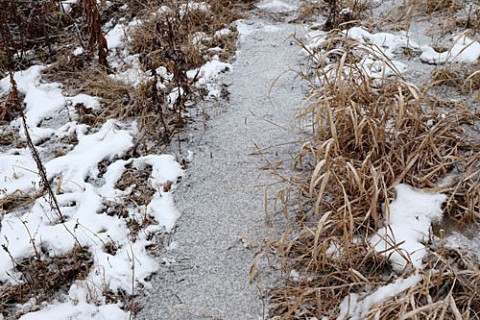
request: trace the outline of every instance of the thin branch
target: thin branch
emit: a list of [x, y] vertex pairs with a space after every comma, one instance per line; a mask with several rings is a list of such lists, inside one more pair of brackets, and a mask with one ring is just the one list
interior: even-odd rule
[[13, 73], [10, 69], [9, 73], [11, 86], [11, 89], [9, 97], [9, 101], [18, 108], [21, 117], [26, 139], [27, 144], [37, 167], [41, 180], [42, 191], [48, 193], [49, 199], [49, 203], [52, 211], [56, 212], [59, 218], [61, 223], [65, 222], [65, 219], [61, 211], [59, 206], [55, 195], [51, 187], [47, 177], [46, 171], [41, 160], [39, 155], [32, 141], [31, 137], [29, 133], [25, 115], [22, 107], [19, 100], [18, 90], [14, 78]]

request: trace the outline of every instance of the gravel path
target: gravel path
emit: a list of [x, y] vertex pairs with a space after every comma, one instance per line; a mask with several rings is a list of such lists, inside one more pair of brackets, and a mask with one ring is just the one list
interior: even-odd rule
[[[208, 124], [208, 130], [193, 137], [188, 146], [195, 154], [184, 181], [176, 192], [176, 204], [182, 213], [159, 271], [152, 281], [153, 289], [148, 295], [138, 319], [265, 319], [265, 307], [256, 284], [249, 284], [249, 271], [268, 229], [265, 222], [264, 205], [264, 185], [277, 181], [270, 170], [257, 170], [266, 163], [261, 156], [255, 153], [255, 144], [262, 148], [300, 139], [291, 129], [295, 113], [302, 100], [302, 81], [292, 72], [285, 73], [289, 67], [298, 70], [300, 61], [299, 48], [291, 43], [290, 35], [295, 32], [301, 33], [302, 27], [292, 24], [267, 22], [258, 15], [240, 24], [239, 29], [242, 33], [238, 57], [233, 66], [233, 71], [225, 76], [223, 81], [229, 85], [230, 101], [220, 103]], [[292, 158], [296, 151], [295, 146], [286, 146], [269, 149], [263, 154], [273, 161]], [[282, 170], [288, 170], [288, 161], [281, 166]]]

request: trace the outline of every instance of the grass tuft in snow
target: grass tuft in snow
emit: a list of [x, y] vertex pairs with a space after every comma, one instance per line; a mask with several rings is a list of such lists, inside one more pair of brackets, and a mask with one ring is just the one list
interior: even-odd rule
[[[90, 252], [86, 248], [76, 247], [65, 255], [51, 256], [39, 256], [23, 259], [18, 261], [14, 259], [14, 267], [13, 271], [17, 273], [22, 283], [11, 286], [4, 284], [0, 286], [0, 314], [6, 315], [13, 314], [15, 307], [18, 303], [23, 304], [32, 299], [38, 304], [50, 300], [60, 291], [68, 292], [71, 285], [77, 280], [85, 279], [94, 263]], [[8, 252], [8, 246], [2, 246], [2, 249]]]
[[349, 28], [360, 23], [360, 21], [367, 17], [367, 12], [377, 5], [375, 0], [342, 0], [326, 1], [304, 0], [300, 2], [299, 11], [295, 20], [297, 22], [310, 22], [315, 21], [320, 16], [324, 16], [326, 20], [322, 27], [325, 30], [329, 31], [335, 29], [342, 29]]
[[[480, 313], [479, 306], [464, 297], [477, 297], [479, 292], [478, 279], [471, 285], [467, 284], [479, 275], [477, 265], [457, 251], [442, 247], [441, 234], [431, 234], [430, 225], [445, 215], [466, 223], [479, 219], [480, 203], [477, 190], [480, 182], [478, 149], [480, 144], [475, 133], [479, 114], [459, 103], [453, 103], [429, 93], [429, 85], [422, 87], [406, 82], [393, 60], [402, 44], [391, 34], [373, 34], [357, 29], [364, 36], [356, 38], [352, 30], [326, 38], [321, 46], [303, 47], [311, 56], [315, 70], [310, 80], [311, 90], [299, 118], [309, 123], [308, 131], [311, 138], [303, 144], [294, 166], [303, 173], [291, 179], [291, 188], [279, 192], [284, 215], [292, 224], [273, 246], [282, 259], [284, 274], [300, 274], [294, 279], [286, 279], [285, 285], [274, 290], [271, 299], [271, 316], [285, 319], [334, 318], [379, 319], [408, 318], [412, 315], [473, 318]], [[287, 208], [296, 191], [301, 207], [293, 212]], [[450, 263], [456, 254], [463, 264]], [[381, 48], [376, 43], [377, 37], [384, 40]], [[380, 68], [372, 72], [372, 64]]]

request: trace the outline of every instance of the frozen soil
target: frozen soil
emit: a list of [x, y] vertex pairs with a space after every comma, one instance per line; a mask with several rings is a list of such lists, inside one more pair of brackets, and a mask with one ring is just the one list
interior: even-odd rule
[[[183, 150], [189, 149], [194, 152], [193, 160], [189, 165], [184, 181], [176, 192], [176, 204], [182, 214], [172, 235], [156, 276], [152, 279], [151, 288], [141, 306], [137, 319], [265, 319], [268, 302], [261, 298], [268, 283], [264, 278], [258, 283], [250, 284], [249, 272], [267, 234], [273, 232], [267, 225], [264, 210], [265, 188], [269, 188], [268, 197], [270, 202], [274, 197], [277, 179], [271, 170], [258, 170], [266, 164], [265, 157], [272, 163], [285, 160], [278, 169], [282, 173], [288, 173], [289, 167], [288, 159], [292, 159], [296, 151], [294, 144], [285, 144], [301, 139], [301, 134], [292, 126], [294, 116], [304, 97], [302, 89], [303, 81], [293, 72], [288, 72], [289, 68], [299, 71], [301, 58], [298, 46], [294, 45], [290, 36], [295, 32], [302, 33], [302, 27], [284, 22], [265, 21], [269, 15], [259, 11], [256, 15], [239, 23], [238, 28], [242, 36], [239, 45], [239, 51], [232, 71], [221, 80], [229, 86], [230, 95], [228, 101], [221, 101], [218, 107], [207, 107], [211, 120], [189, 137], [188, 147], [182, 146]], [[278, 10], [288, 10], [290, 3], [282, 7], [273, 7], [272, 13], [278, 14]], [[283, 146], [270, 148], [260, 153], [255, 149], [279, 145]]]

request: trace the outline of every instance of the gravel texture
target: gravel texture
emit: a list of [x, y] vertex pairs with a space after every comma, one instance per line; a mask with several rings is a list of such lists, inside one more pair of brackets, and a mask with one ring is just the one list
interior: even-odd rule
[[[290, 34], [303, 32], [301, 26], [280, 22], [267, 21], [269, 15], [259, 10], [251, 19], [240, 22], [241, 38], [237, 58], [233, 65], [233, 71], [225, 75], [222, 81], [229, 85], [230, 98], [207, 110], [211, 118], [206, 124], [208, 128], [199, 130], [189, 138], [188, 148], [194, 152], [194, 157], [189, 166], [184, 180], [175, 192], [177, 207], [182, 213], [156, 276], [152, 280], [152, 289], [141, 303], [142, 309], [135, 319], [266, 319], [266, 303], [261, 296], [268, 281], [264, 279], [261, 283], [249, 284], [249, 272], [265, 236], [273, 231], [267, 226], [264, 210], [264, 194], [266, 186], [279, 180], [269, 170], [259, 170], [265, 163], [265, 157], [274, 163], [280, 160], [287, 160], [278, 168], [283, 174], [289, 171], [289, 161], [299, 149], [296, 144], [284, 144], [301, 138], [292, 125], [295, 114], [304, 96], [302, 89], [303, 81], [293, 72], [286, 72], [291, 68], [299, 71], [301, 58], [299, 47], [293, 44]], [[267, 149], [261, 156], [256, 152], [256, 146], [263, 148], [280, 144], [285, 145]], [[269, 196], [271, 201], [278, 186], [271, 186]]]

